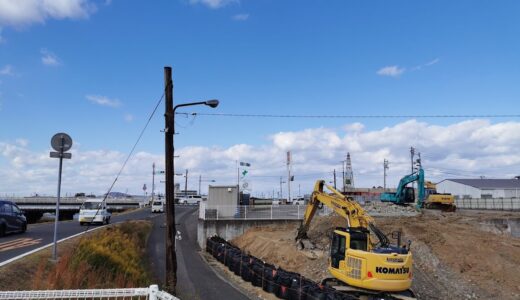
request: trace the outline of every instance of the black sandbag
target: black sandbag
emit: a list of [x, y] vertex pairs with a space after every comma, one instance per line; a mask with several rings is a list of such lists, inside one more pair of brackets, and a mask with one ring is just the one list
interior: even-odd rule
[[252, 277], [251, 282], [254, 286], [261, 287], [262, 287], [263, 275], [263, 263], [261, 264], [257, 262], [255, 262], [252, 266]]
[[278, 286], [275, 282], [274, 278], [275, 278], [277, 271], [277, 270], [274, 265], [268, 264], [264, 264], [263, 277], [263, 282], [262, 289], [267, 292], [271, 293], [276, 294]]
[[225, 261], [225, 257], [226, 245], [224, 244], [218, 244], [216, 254], [215, 254], [218, 261], [222, 263], [226, 262]]
[[243, 280], [249, 282], [251, 281], [252, 274], [252, 270], [251, 270], [254, 259], [253, 258], [255, 257], [247, 256], [242, 256], [241, 273], [240, 275]]
[[[292, 282], [293, 279], [296, 278], [296, 273], [289, 272], [282, 269], [279, 269], [275, 277], [275, 281], [279, 286], [279, 288], [276, 294], [278, 298], [285, 299], [289, 299], [289, 290], [291, 286]], [[299, 278], [299, 273], [298, 276]]]
[[232, 266], [231, 268], [234, 274], [238, 276], [240, 276], [241, 269], [242, 255], [241, 253], [233, 257]]
[[207, 238], [206, 243], [206, 250], [208, 253], [212, 253], [213, 246], [214, 242], [211, 238]]
[[299, 278], [293, 278], [291, 284], [289, 292], [289, 299], [292, 300], [303, 300], [307, 299], [306, 294], [307, 296], [307, 290], [312, 287], [318, 287], [317, 283], [314, 282], [303, 277]]

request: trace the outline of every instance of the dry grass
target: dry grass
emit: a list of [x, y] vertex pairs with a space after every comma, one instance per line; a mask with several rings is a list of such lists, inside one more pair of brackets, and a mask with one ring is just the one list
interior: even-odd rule
[[147, 238], [151, 228], [151, 223], [147, 221], [132, 221], [115, 226], [105, 228], [83, 237], [59, 244], [59, 259], [57, 263], [50, 261], [51, 249], [47, 249], [4, 267], [0, 269], [0, 290], [71, 289], [100, 288], [116, 288], [146, 286], [150, 284], [150, 275], [146, 267], [145, 251]]

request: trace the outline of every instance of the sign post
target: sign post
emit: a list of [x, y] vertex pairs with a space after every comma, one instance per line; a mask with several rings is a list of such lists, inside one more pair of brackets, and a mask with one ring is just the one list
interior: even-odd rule
[[68, 134], [64, 133], [57, 133], [52, 137], [51, 142], [51, 147], [57, 152], [50, 152], [50, 158], [59, 158], [59, 172], [57, 193], [57, 197], [55, 217], [54, 235], [53, 244], [53, 261], [57, 262], [57, 236], [59, 216], [60, 195], [61, 191], [62, 164], [63, 159], [71, 159], [71, 153], [66, 153], [72, 146], [72, 139]]

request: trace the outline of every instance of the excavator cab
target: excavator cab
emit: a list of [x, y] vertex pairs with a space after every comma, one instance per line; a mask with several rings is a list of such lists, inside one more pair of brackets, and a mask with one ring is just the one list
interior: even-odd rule
[[369, 235], [369, 231], [361, 228], [357, 229], [350, 228], [346, 229], [341, 227], [337, 227], [333, 234], [331, 246], [331, 266], [335, 268], [339, 268], [339, 262], [345, 259], [345, 254], [347, 249], [351, 249], [364, 251], [368, 251], [368, 241]]

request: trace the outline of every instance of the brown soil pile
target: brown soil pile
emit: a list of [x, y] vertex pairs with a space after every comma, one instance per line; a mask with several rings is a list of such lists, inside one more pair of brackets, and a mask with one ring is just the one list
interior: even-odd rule
[[[507, 232], [508, 228], [503, 223], [509, 219], [513, 219], [520, 223], [520, 213], [469, 212], [443, 213], [436, 211], [426, 211], [423, 215], [412, 217], [377, 217], [376, 221], [381, 230], [390, 236], [391, 231], [399, 230], [403, 231], [403, 242], [411, 240], [414, 259], [414, 279], [412, 288], [420, 299], [448, 299], [452, 298], [467, 299], [520, 299], [520, 277], [517, 270], [520, 265], [520, 239], [513, 237]], [[317, 281], [330, 276], [326, 270], [331, 230], [337, 226], [344, 226], [344, 220], [336, 216], [315, 217], [309, 232], [310, 240], [317, 244], [318, 250], [299, 250], [294, 240], [296, 233], [296, 226], [253, 228], [232, 241], [237, 246], [264, 260]]]

